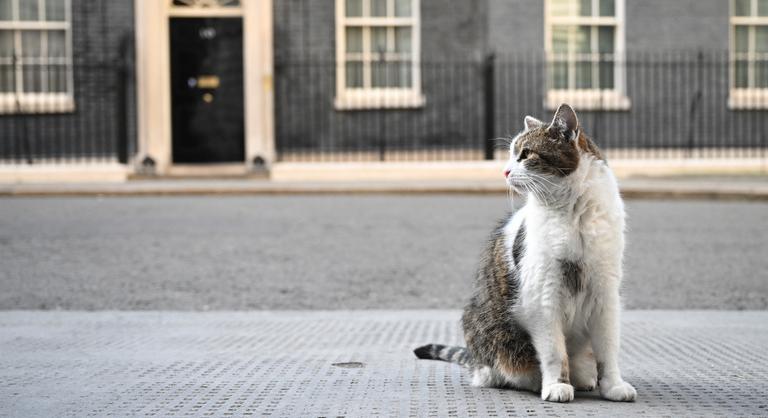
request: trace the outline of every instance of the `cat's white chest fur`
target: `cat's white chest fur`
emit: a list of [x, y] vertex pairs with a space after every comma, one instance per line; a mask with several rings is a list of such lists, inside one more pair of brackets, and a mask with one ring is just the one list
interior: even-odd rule
[[[525, 251], [519, 266], [519, 303], [514, 306], [514, 314], [524, 324], [530, 327], [554, 326], [548, 322], [557, 321], [568, 341], [575, 341], [579, 344], [588, 337], [590, 318], [596, 309], [601, 309], [600, 296], [607, 289], [616, 289], [621, 279], [621, 265], [624, 246], [624, 209], [614, 177], [602, 161], [595, 161], [588, 156], [583, 156], [582, 164], [572, 176], [571, 195], [556, 207], [551, 207], [532, 198], [511, 220], [505, 229], [507, 243], [513, 242], [518, 231], [523, 223], [526, 231], [525, 240]], [[563, 263], [573, 263], [579, 270], [576, 284], [565, 285], [563, 269]], [[560, 318], [551, 318], [541, 313], [550, 311], [541, 307], [551, 307], [560, 314]]]

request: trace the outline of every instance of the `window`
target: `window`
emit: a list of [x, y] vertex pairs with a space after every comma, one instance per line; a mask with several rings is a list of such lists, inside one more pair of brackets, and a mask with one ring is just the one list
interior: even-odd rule
[[239, 17], [243, 15], [243, 1], [239, 0], [165, 0], [169, 7], [169, 16], [180, 17]]
[[383, 108], [402, 108], [423, 106], [424, 102], [420, 85], [420, 67], [419, 0], [336, 0], [337, 93], [336, 107], [340, 109]]
[[729, 107], [734, 108], [768, 108], [768, 0], [731, 0], [731, 43], [730, 47], [731, 63], [731, 90], [729, 100]]
[[625, 109], [629, 107], [629, 101], [624, 95], [624, 67], [622, 62], [624, 41], [624, 30], [623, 26], [624, 4], [623, 0], [546, 0], [546, 48], [548, 64], [548, 84], [547, 107], [555, 108], [564, 101], [583, 109]]
[[221, 7], [240, 7], [240, 0], [172, 0], [172, 6], [189, 7], [214, 7], [212, 8]]
[[0, 112], [8, 113], [21, 112], [64, 112], [74, 110], [72, 68], [70, 0], [0, 0]]

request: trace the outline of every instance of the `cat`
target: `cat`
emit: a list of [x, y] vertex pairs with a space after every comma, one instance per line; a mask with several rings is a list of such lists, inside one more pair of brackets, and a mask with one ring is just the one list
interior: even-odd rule
[[614, 401], [635, 401], [636, 389], [622, 379], [618, 364], [620, 299], [624, 245], [625, 211], [616, 180], [598, 147], [581, 129], [576, 113], [568, 104], [561, 104], [549, 125], [528, 115], [524, 120], [525, 129], [510, 141], [510, 158], [504, 169], [505, 180], [514, 191], [525, 196], [525, 205], [500, 223], [493, 233], [477, 274], [474, 293], [461, 318], [467, 348], [430, 344], [413, 350], [418, 358], [451, 361], [470, 368], [474, 387], [505, 387], [540, 392], [543, 401], [568, 402], [574, 399], [574, 390], [592, 391], [598, 385], [602, 397]]

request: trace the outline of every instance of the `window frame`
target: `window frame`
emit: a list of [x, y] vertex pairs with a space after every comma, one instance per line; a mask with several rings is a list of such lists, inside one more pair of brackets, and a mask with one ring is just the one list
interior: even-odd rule
[[[336, 96], [334, 102], [335, 108], [339, 110], [373, 109], [382, 108], [418, 108], [424, 106], [425, 100], [421, 88], [421, 40], [420, 31], [421, 27], [420, 0], [411, 0], [411, 17], [371, 17], [367, 12], [370, 0], [363, 0], [363, 10], [361, 17], [347, 17], [345, 0], [336, 0], [335, 8], [336, 16], [335, 24], [336, 42]], [[363, 53], [362, 51], [364, 87], [360, 88], [347, 88], [346, 83], [346, 28], [351, 26], [356, 27], [411, 27], [411, 87], [370, 87], [370, 81], [372, 54], [366, 45], [370, 45], [370, 36], [365, 36], [369, 31], [363, 31]], [[394, 0], [387, 0], [388, 8], [394, 8]]]
[[[627, 110], [632, 106], [626, 94], [625, 35], [625, 0], [615, 0], [615, 16], [553, 16], [552, 11], [552, 0], [544, 0], [544, 18], [545, 58], [547, 63], [545, 107], [552, 110], [556, 109], [560, 104], [566, 102], [578, 108], [585, 110]], [[588, 26], [593, 29], [602, 26], [611, 26], [615, 28], [614, 37], [614, 87], [610, 89], [591, 88], [587, 89], [579, 89], [571, 87], [564, 89], [554, 89], [551, 85], [551, 66], [554, 61], [553, 40], [553, 27], [562, 25], [573, 26]], [[567, 62], [569, 66], [569, 86], [573, 86], [575, 74], [574, 68], [576, 61], [575, 52], [569, 48]], [[592, 0], [592, 10], [599, 10], [599, 0]], [[598, 39], [593, 36], [591, 40], [593, 49], [596, 50]], [[593, 63], [599, 63], [599, 56], [593, 59]]]
[[209, 3], [178, 5], [174, 4], [174, 0], [167, 0], [168, 10], [168, 15], [172, 17], [198, 17], [202, 15], [208, 17], [239, 17], [243, 15], [243, 2], [248, 0], [240, 0], [239, 4], [235, 5], [207, 4]]
[[[74, 94], [74, 70], [72, 32], [72, 17], [71, 0], [64, 0], [64, 21], [31, 20], [27, 21], [19, 18], [18, 0], [11, 0], [11, 7], [13, 20], [0, 20], [0, 30], [7, 30], [13, 32], [13, 37], [15, 56], [10, 58], [10, 62], [5, 63], [4, 58], [0, 58], [0, 63], [14, 65], [14, 80], [16, 84], [13, 92], [0, 92], [0, 114], [35, 113], [69, 113], [75, 111]], [[62, 65], [66, 68], [66, 90], [62, 92], [25, 92], [23, 86], [24, 61], [41, 60], [37, 65], [49, 65], [53, 64]], [[64, 42], [65, 50], [63, 56], [59, 58], [51, 58], [47, 53], [47, 37], [43, 37], [41, 47], [47, 54], [43, 57], [21, 57], [22, 51], [21, 33], [25, 30], [42, 32], [53, 31], [64, 31], [65, 38]], [[48, 82], [47, 69], [40, 69], [42, 73], [41, 82], [46, 87]], [[41, 14], [45, 11], [45, 0], [38, 0]]]
[[[758, 16], [757, 12], [758, 4], [757, 0], [750, 0], [750, 16], [735, 16], [736, 0], [730, 0], [729, 5], [729, 88], [728, 108], [736, 110], [743, 109], [768, 109], [768, 87], [736, 87], [736, 30], [736, 26], [744, 26], [749, 29], [758, 26], [768, 26], [768, 16]], [[754, 65], [756, 50], [747, 48], [748, 78], [747, 84], [754, 86]], [[756, 41], [755, 30], [749, 30], [750, 44], [754, 47]]]

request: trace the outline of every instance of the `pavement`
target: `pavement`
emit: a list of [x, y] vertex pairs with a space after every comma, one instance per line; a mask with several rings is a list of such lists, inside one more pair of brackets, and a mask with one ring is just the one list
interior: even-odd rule
[[[313, 180], [307, 175], [309, 179], [297, 180], [270, 180], [255, 178], [158, 178], [154, 179], [140, 178], [124, 182], [24, 183], [0, 183], [0, 196], [99, 196], [184, 195], [251, 195], [274, 194], [443, 194], [450, 193], [495, 194], [506, 193], [507, 189], [500, 175], [493, 177], [485, 175], [475, 178], [439, 178], [417, 179], [399, 178], [387, 180], [350, 180], [346, 173], [346, 180]], [[692, 175], [632, 177], [621, 178], [619, 182], [622, 193], [626, 198], [660, 198], [754, 200], [768, 200], [768, 176], [759, 174], [749, 175]]]
[[635, 403], [614, 403], [600, 399], [597, 392], [578, 392], [572, 404], [545, 403], [536, 394], [505, 389], [473, 388], [468, 383], [468, 372], [458, 366], [442, 362], [416, 359], [410, 350], [423, 343], [436, 342], [460, 344], [459, 311], [287, 311], [191, 313], [167, 312], [0, 312], [0, 416], [17, 417], [86, 416], [216, 416], [347, 417], [380, 416], [455, 417], [538, 416], [751, 417], [768, 415], [768, 351], [768, 312], [666, 311], [627, 311], [623, 317], [621, 361], [624, 378], [637, 388], [638, 397]]

